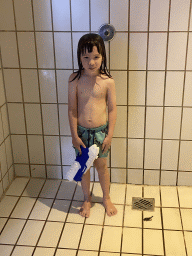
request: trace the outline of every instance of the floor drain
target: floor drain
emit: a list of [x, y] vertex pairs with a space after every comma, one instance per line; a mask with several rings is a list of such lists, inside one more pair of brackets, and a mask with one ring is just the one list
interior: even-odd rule
[[154, 211], [155, 203], [155, 199], [153, 198], [144, 198], [136, 197], [132, 197], [132, 209], [144, 211]]

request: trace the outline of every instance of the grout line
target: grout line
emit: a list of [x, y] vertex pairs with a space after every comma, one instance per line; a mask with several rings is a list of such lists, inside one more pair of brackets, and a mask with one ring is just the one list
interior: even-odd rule
[[[15, 245], [14, 245], [12, 250], [10, 256], [12, 255], [15, 248], [19, 239], [20, 239], [22, 233], [25, 228], [28, 221], [28, 219], [37, 201], [37, 199], [36, 199], [32, 208], [27, 218], [23, 220], [26, 220], [20, 233], [15, 243]], [[8, 220], [13, 219], [17, 219], [15, 218], [11, 218], [12, 213], [13, 213], [17, 206], [19, 202], [22, 197], [22, 195], [29, 184], [30, 182], [30, 178], [26, 185], [24, 189], [23, 190], [23, 191], [19, 197], [19, 198], [15, 206], [9, 216]], [[42, 187], [43, 188], [44, 185], [46, 181], [45, 181]], [[42, 188], [40, 191], [39, 193], [41, 192]]]
[[159, 185], [159, 189], [160, 203], [160, 211], [161, 219], [162, 231], [162, 235], [163, 245], [164, 255], [166, 256], [165, 242], [164, 231], [163, 217], [162, 208], [163, 208], [162, 205], [162, 199], [161, 192], [161, 188]]
[[[41, 220], [44, 221], [44, 224], [41, 231], [36, 243], [35, 247], [34, 245], [34, 250], [31, 256], [33, 256], [37, 247], [38, 244], [44, 231], [44, 229], [48, 221], [49, 216], [52, 209], [55, 201], [56, 199], [56, 197], [61, 186], [62, 182], [61, 180], [59, 187], [58, 185], [58, 188], [56, 194], [50, 207], [49, 211], [45, 220]], [[45, 186], [46, 182], [45, 182], [41, 189], [36, 201], [37, 202], [40, 197], [39, 197], [42, 191]], [[35, 203], [33, 208], [35, 207], [36, 203]], [[30, 214], [28, 217], [29, 219]], [[48, 199], [47, 197], [46, 199]]]
[[163, 137], [164, 129], [165, 113], [165, 102], [166, 86], [167, 73], [168, 53], [169, 39], [169, 35], [170, 31], [169, 33], [170, 22], [171, 6], [171, 0], [169, 0], [169, 9], [168, 20], [168, 24], [167, 41], [166, 52], [165, 69], [164, 83], [164, 87], [163, 104], [163, 108], [162, 125], [161, 142], [160, 160], [160, 172], [159, 181], [159, 185], [161, 185], [161, 175], [162, 161], [163, 145], [163, 139], [164, 141]]
[[176, 185], [178, 185], [178, 179], [179, 169], [180, 157], [181, 141], [182, 127], [183, 115], [184, 105], [183, 107], [184, 101], [185, 86], [186, 76], [187, 60], [188, 55], [189, 39], [189, 33], [190, 23], [191, 15], [192, 1], [190, 1], [189, 14], [188, 28], [186, 48], [185, 65], [184, 77], [183, 86], [182, 104], [181, 113], [181, 120], [180, 127], [179, 140], [178, 157], [177, 168]]
[[[55, 54], [56, 49], [55, 45], [54, 30], [52, 33], [53, 41], [53, 45], [54, 65], [55, 77], [55, 81], [56, 97], [57, 101], [56, 105], [57, 107], [58, 123], [59, 143], [60, 155], [61, 171], [61, 176], [63, 180], [63, 171], [62, 164], [63, 166], [62, 159], [62, 151], [61, 138], [60, 129], [61, 125], [60, 124], [59, 107], [60, 106], [58, 97], [59, 93], [58, 95], [57, 79], [57, 75], [56, 62], [56, 52]], [[53, 29], [53, 15], [52, 4], [52, 0], [50, 0], [50, 5], [51, 19], [51, 23]], [[46, 167], [46, 171], [47, 173], [47, 169]], [[43, 123], [43, 120], [42, 121]], [[48, 178], [48, 175], [47, 176]]]
[[178, 188], [176, 185], [177, 197], [178, 197], [179, 211], [181, 223], [182, 228], [183, 238], [185, 248], [186, 256], [188, 256], [187, 249], [187, 247], [185, 239], [185, 235], [183, 225], [182, 217], [180, 205], [179, 193]]

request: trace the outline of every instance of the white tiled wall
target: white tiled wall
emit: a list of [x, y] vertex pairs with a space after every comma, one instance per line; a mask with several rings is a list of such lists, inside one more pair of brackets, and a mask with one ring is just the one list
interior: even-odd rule
[[[68, 100], [67, 96], [69, 75], [78, 68], [76, 51], [79, 38], [84, 34], [90, 32], [97, 33], [100, 26], [105, 23], [110, 23], [116, 28], [116, 34], [112, 42], [105, 42], [107, 54], [108, 67], [116, 82], [117, 108], [118, 114], [108, 164], [112, 182], [157, 185], [192, 185], [192, 85], [192, 61], [190, 57], [192, 52], [192, 24], [190, 0], [160, 0], [143, 1], [135, 0], [123, 0], [119, 1], [111, 0], [56, 0], [48, 1], [44, 0], [22, 1], [2, 0], [0, 5], [1, 25], [0, 29], [1, 37], [2, 73], [0, 95], [1, 104], [0, 129], [1, 175], [0, 188], [1, 194], [13, 176], [10, 143], [12, 142], [16, 176], [25, 176], [62, 179], [75, 158], [75, 154], [72, 144], [67, 111]], [[97, 174], [92, 167], [91, 180], [98, 180]], [[7, 107], [11, 136], [9, 136], [6, 112]]]

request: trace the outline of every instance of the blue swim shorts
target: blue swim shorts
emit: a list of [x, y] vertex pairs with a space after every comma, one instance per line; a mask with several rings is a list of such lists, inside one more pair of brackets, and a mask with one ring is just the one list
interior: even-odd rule
[[[98, 158], [105, 157], [107, 157], [109, 152], [109, 148], [108, 150], [104, 155], [102, 152], [102, 145], [104, 140], [108, 133], [108, 121], [106, 124], [99, 127], [93, 128], [86, 128], [79, 125], [77, 127], [77, 132], [80, 139], [82, 140], [86, 147], [89, 147], [95, 144], [99, 147], [99, 153]], [[76, 157], [79, 151], [73, 145], [73, 148], [75, 149]]]

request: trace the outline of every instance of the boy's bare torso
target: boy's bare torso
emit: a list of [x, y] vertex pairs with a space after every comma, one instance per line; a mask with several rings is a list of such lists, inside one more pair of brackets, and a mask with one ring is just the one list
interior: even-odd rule
[[107, 115], [106, 111], [107, 103], [107, 81], [109, 78], [105, 75], [101, 75], [102, 77], [98, 76], [94, 77], [85, 76], [81, 76], [77, 83], [78, 107], [78, 125], [88, 128], [94, 128], [106, 124], [107, 120]]

